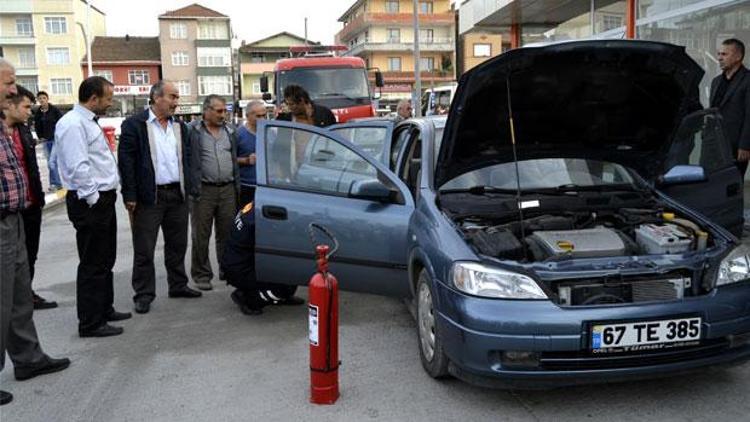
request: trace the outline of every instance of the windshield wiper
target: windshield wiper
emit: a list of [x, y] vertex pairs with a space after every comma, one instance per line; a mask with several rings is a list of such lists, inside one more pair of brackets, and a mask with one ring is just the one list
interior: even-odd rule
[[615, 192], [619, 191], [636, 192], [646, 192], [642, 189], [629, 183], [621, 183], [617, 184], [584, 185], [584, 186], [573, 184], [566, 184], [560, 185], [553, 189], [559, 192], [577, 192], [581, 191], [592, 192]]
[[[496, 193], [513, 195], [517, 193], [517, 189], [503, 188], [490, 186], [478, 185], [467, 188], [450, 189], [440, 190], [440, 193], [468, 193], [476, 195], [481, 195], [487, 193]], [[567, 191], [559, 191], [555, 188], [549, 189], [527, 189], [521, 190], [521, 195], [537, 194], [554, 195], [566, 195]]]

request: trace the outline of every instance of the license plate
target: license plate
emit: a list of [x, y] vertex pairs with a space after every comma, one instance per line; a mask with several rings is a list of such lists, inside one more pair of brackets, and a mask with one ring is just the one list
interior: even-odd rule
[[678, 319], [622, 323], [596, 324], [592, 326], [591, 348], [594, 353], [618, 352], [642, 350], [652, 350], [672, 347], [685, 346], [697, 344], [701, 337], [701, 317], [696, 317]]

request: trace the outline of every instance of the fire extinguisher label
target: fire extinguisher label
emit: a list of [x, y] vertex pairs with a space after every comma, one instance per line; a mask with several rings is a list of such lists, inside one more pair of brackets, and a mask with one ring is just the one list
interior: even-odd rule
[[309, 305], [309, 338], [310, 344], [314, 346], [318, 346], [319, 342], [319, 310], [318, 306]]

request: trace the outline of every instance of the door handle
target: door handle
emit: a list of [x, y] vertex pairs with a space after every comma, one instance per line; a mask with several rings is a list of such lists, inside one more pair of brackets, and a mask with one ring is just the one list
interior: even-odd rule
[[287, 212], [286, 208], [282, 207], [274, 206], [262, 206], [262, 212], [263, 216], [268, 219], [281, 220], [287, 220]]
[[732, 197], [737, 195], [740, 191], [740, 183], [735, 183], [728, 185], [726, 188], [726, 193], [727, 197]]

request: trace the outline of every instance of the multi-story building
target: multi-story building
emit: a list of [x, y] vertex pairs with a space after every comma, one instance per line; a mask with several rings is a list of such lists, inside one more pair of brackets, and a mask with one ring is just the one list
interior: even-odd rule
[[241, 100], [261, 99], [260, 79], [265, 73], [269, 78], [269, 85], [273, 87], [273, 71], [276, 60], [290, 57], [290, 46], [319, 45], [319, 43], [307, 41], [303, 38], [287, 32], [280, 33], [243, 45], [239, 49], [240, 71], [242, 75], [241, 84]]
[[205, 97], [211, 94], [222, 95], [227, 101], [228, 108], [233, 105], [233, 80], [230, 20], [227, 16], [198, 4], [193, 4], [183, 8], [167, 12], [159, 16], [159, 41], [161, 45], [161, 57], [163, 78], [175, 81], [180, 91], [181, 105], [178, 110], [178, 114], [200, 114], [201, 104]]
[[[2, 0], [0, 7], [0, 54], [16, 66], [17, 80], [19, 84], [35, 92], [41, 90], [48, 92], [51, 101], [58, 105], [71, 105], [77, 102], [78, 87], [84, 78], [79, 61], [86, 53], [86, 36], [102, 36], [106, 33], [105, 14], [93, 6], [89, 9], [84, 0]], [[87, 20], [90, 34], [86, 34]]]
[[[92, 66], [93, 74], [106, 78], [115, 85], [114, 90], [115, 101], [108, 113], [112, 115], [128, 116], [144, 108], [147, 104], [151, 85], [161, 78], [161, 55], [158, 37], [126, 37], [96, 37], [93, 42], [91, 50], [92, 54]], [[84, 77], [88, 77], [87, 60], [85, 56], [80, 65], [83, 70]]]
[[458, 66], [457, 67], [457, 76], [490, 58], [498, 55], [508, 48], [508, 45], [503, 43], [503, 38], [502, 34], [485, 31], [478, 29], [461, 35], [459, 38], [458, 48], [456, 52]]
[[[377, 68], [383, 72], [385, 85], [382, 91], [381, 106], [405, 98], [411, 98], [414, 82], [414, 59], [413, 0], [357, 0], [338, 20], [345, 25], [336, 35], [336, 42], [345, 45], [349, 48], [346, 54], [362, 57], [370, 68]], [[436, 0], [428, 1], [420, 0], [418, 4], [419, 19], [420, 73], [423, 88], [455, 80], [455, 14], [451, 7], [449, 0]]]

